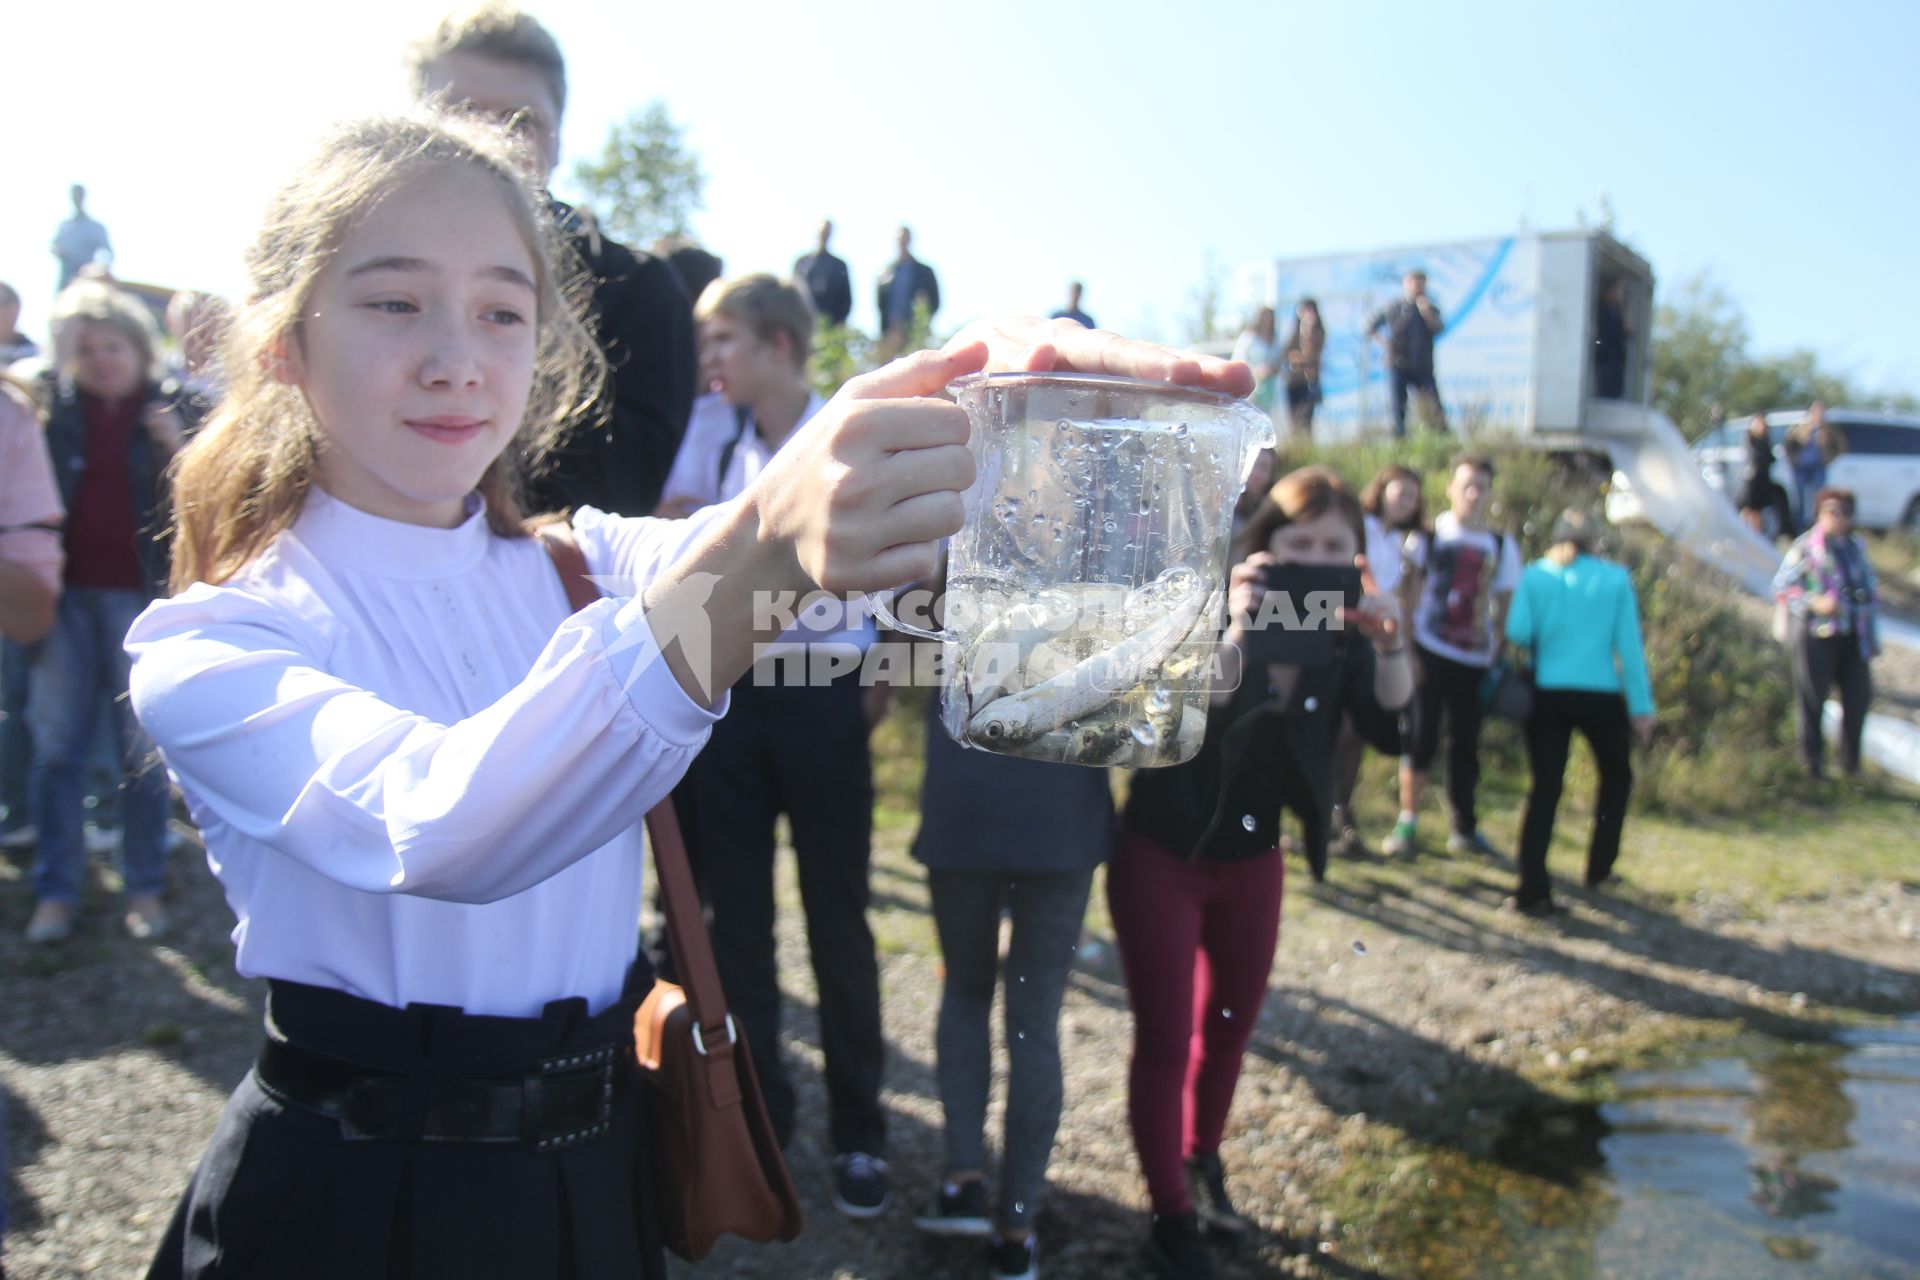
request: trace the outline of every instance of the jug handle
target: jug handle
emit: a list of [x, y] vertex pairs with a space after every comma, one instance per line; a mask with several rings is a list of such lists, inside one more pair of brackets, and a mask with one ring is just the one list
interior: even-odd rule
[[940, 631], [930, 630], [899, 620], [892, 608], [893, 591], [868, 593], [864, 599], [876, 618], [888, 628], [916, 638], [944, 642], [951, 638]]

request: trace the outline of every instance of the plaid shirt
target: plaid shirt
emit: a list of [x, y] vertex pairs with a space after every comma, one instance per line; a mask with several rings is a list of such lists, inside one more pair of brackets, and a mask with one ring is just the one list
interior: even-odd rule
[[[1773, 583], [1774, 597], [1786, 603], [1796, 617], [1803, 620], [1812, 636], [1823, 638], [1849, 634], [1857, 636], [1862, 655], [1870, 659], [1880, 654], [1877, 611], [1877, 582], [1866, 552], [1857, 535], [1850, 535], [1839, 544], [1830, 544], [1817, 526], [1795, 540], [1787, 552]], [[1822, 617], [1808, 609], [1809, 596], [1830, 595], [1839, 602], [1834, 615]]]

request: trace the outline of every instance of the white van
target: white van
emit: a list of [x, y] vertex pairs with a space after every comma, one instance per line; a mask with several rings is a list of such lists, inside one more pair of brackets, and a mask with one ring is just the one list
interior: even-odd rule
[[[1920, 537], [1920, 417], [1857, 410], [1829, 409], [1826, 419], [1845, 433], [1848, 449], [1830, 465], [1825, 485], [1851, 490], [1856, 496], [1856, 523], [1860, 528], [1878, 530], [1902, 528]], [[1693, 444], [1693, 453], [1705, 479], [1731, 502], [1737, 498], [1745, 468], [1747, 427], [1752, 414], [1730, 416], [1725, 424]], [[1773, 537], [1787, 521], [1794, 496], [1792, 470], [1784, 442], [1788, 430], [1804, 418], [1804, 410], [1770, 412], [1765, 415], [1775, 447], [1773, 476], [1785, 495], [1784, 504], [1765, 515], [1765, 532]], [[1637, 505], [1629, 492], [1621, 493], [1624, 477], [1615, 476], [1616, 495], [1609, 495], [1609, 516], [1617, 520], [1637, 517]]]

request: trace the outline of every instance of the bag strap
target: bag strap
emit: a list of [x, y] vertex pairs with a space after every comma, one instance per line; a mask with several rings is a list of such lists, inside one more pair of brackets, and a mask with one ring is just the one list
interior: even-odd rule
[[[671, 949], [693, 1018], [700, 1031], [702, 1047], [728, 1045], [736, 1039], [672, 799], [659, 801], [647, 814], [645, 822], [661, 890]], [[567, 525], [555, 522], [533, 529], [560, 574], [570, 605], [577, 613], [601, 597], [590, 578], [586, 559]]]

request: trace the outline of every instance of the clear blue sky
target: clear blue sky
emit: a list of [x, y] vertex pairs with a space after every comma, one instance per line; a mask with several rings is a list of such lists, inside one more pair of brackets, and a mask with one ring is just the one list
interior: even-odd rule
[[[710, 175], [696, 231], [736, 271], [787, 268], [826, 215], [856, 276], [857, 320], [871, 320], [871, 285], [903, 220], [943, 282], [942, 329], [975, 315], [1057, 306], [1069, 277], [1087, 281], [1086, 306], [1103, 325], [1170, 339], [1182, 336], [1209, 257], [1223, 268], [1284, 256], [1571, 226], [1607, 192], [1621, 233], [1652, 261], [1664, 292], [1709, 271], [1744, 309], [1760, 353], [1806, 346], [1869, 386], [1920, 390], [1920, 189], [1914, 135], [1920, 120], [1920, 3], [1832, 0], [1820, 5], [1673, 0], [1568, 6], [1489, 2], [1149, 4], [992, 0], [945, 6], [740, 0], [727, 5], [556, 0], [531, 6], [562, 39], [573, 78], [561, 178], [628, 109], [663, 98]], [[237, 290], [238, 259], [268, 189], [327, 120], [405, 101], [399, 49], [443, 8], [410, 0], [339, 0], [330, 4], [108, 3], [85, 14], [24, 0], [7, 17], [9, 136], [0, 209], [0, 274], [28, 295], [30, 329], [43, 323], [54, 272], [46, 247], [73, 179], [87, 183], [128, 278]]]

